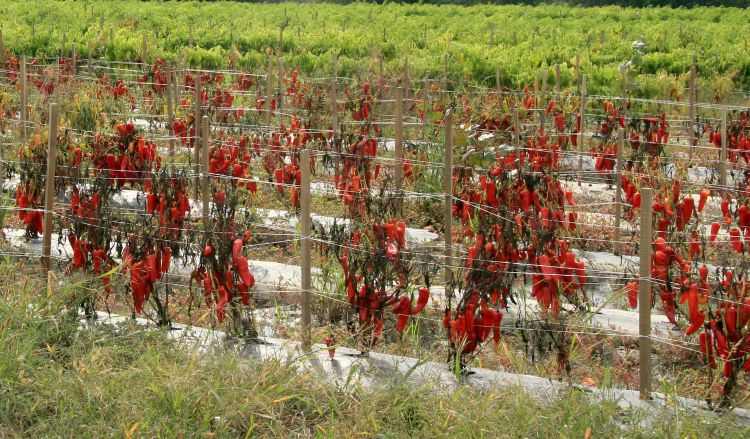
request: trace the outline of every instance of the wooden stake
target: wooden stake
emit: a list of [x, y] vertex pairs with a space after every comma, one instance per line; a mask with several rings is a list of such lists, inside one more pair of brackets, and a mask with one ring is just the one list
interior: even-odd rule
[[625, 129], [621, 127], [618, 130], [618, 144], [616, 168], [614, 179], [615, 189], [615, 201], [614, 205], [615, 211], [615, 229], [614, 250], [614, 254], [618, 256], [621, 254], [621, 245], [620, 243], [622, 234], [621, 231], [621, 211], [622, 207], [621, 200], [622, 187], [621, 183], [622, 177], [622, 169], [625, 144]]
[[517, 108], [513, 112], [513, 122], [514, 128], [513, 139], [515, 154], [515, 159], [516, 165], [520, 170], [520, 155], [521, 151], [520, 138], [520, 129], [519, 112]]
[[87, 63], [87, 67], [89, 76], [92, 76], [93, 74], [92, 60], [93, 54], [93, 42], [89, 40], [88, 44]]
[[579, 187], [582, 184], [580, 179], [582, 170], [583, 162], [584, 141], [585, 139], [584, 135], [586, 128], [586, 116], [587, 86], [587, 74], [582, 74], [580, 91], [581, 95], [580, 100], [580, 110], [579, 114], [580, 122], [580, 129], [578, 135], [578, 143], [579, 157], [577, 178]]
[[689, 117], [688, 130], [688, 154], [689, 162], [692, 163], [693, 152], [696, 141], [695, 129], [696, 107], [695, 109], [696, 97], [696, 85], [697, 67], [695, 61], [692, 61], [690, 69], [689, 94], [689, 112], [688, 119]]
[[560, 65], [555, 63], [554, 68], [555, 92], [557, 94], [559, 94], [561, 90]]
[[20, 77], [21, 85], [20, 110], [21, 124], [20, 137], [22, 141], [25, 141], [28, 130], [28, 91], [26, 58], [22, 56], [20, 70], [21, 79]]
[[338, 53], [333, 53], [333, 80], [331, 86], [331, 123], [333, 132], [332, 135], [334, 155], [334, 171], [335, 181], [337, 185], [340, 179], [340, 170], [341, 154], [340, 145], [338, 141], [338, 110], [337, 93], [338, 71]]
[[300, 205], [301, 209], [300, 218], [300, 231], [301, 285], [302, 289], [301, 302], [302, 345], [304, 350], [309, 350], [311, 345], [311, 290], [312, 286], [311, 269], [311, 216], [310, 207], [311, 203], [310, 188], [310, 157], [309, 150], [303, 148], [300, 152], [301, 183], [300, 188]]
[[546, 100], [547, 76], [548, 74], [546, 66], [542, 72], [542, 80], [541, 97], [539, 101], [539, 110], [541, 125], [541, 129], [545, 131], [546, 125], [546, 108], [547, 104]]
[[447, 93], [448, 91], [448, 54], [444, 54], [444, 67], [443, 80], [442, 89], [443, 93]]
[[639, 295], [638, 299], [639, 309], [639, 386], [640, 400], [651, 400], [652, 379], [651, 372], [651, 341], [650, 337], [651, 331], [651, 279], [652, 225], [653, 189], [646, 187], [641, 189], [641, 202], [640, 247], [640, 262]]
[[143, 69], [147, 71], [149, 67], [148, 64], [147, 43], [147, 37], [145, 33], [142, 38], [141, 57], [141, 61], [143, 64]]
[[271, 105], [272, 95], [272, 82], [273, 62], [273, 58], [269, 55], [268, 64], [268, 68], [266, 76], [266, 90], [265, 97], [266, 95], [265, 110], [265, 126], [269, 126], [270, 122]]
[[628, 97], [627, 92], [627, 86], [628, 70], [626, 67], [621, 73], [621, 82], [622, 80], [621, 87], [622, 101], [621, 112], [625, 118], [627, 116], [627, 101]]
[[403, 185], [403, 164], [404, 160], [403, 147], [403, 87], [397, 87], [395, 91], [395, 102], [394, 100], [395, 119], [394, 123], [395, 139], [394, 151], [395, 157], [395, 164], [394, 175], [396, 192], [398, 192], [397, 197], [402, 197]]
[[727, 109], [723, 107], [722, 112], [721, 139], [721, 146], [719, 164], [719, 168], [720, 178], [719, 182], [720, 186], [727, 186], [727, 131], [728, 133], [727, 124]]
[[500, 74], [500, 69], [498, 65], [495, 70], [495, 79], [496, 91], [498, 95], [498, 100], [501, 94]]
[[194, 98], [194, 125], [195, 129], [194, 140], [194, 154], [193, 161], [194, 183], [195, 191], [194, 196], [197, 201], [200, 196], [200, 181], [199, 177], [200, 167], [200, 151], [201, 151], [199, 139], [201, 139], [201, 125], [202, 116], [201, 99], [201, 84], [200, 75], [196, 74], [194, 78], [195, 83]]
[[444, 176], [443, 180], [444, 190], [444, 238], [445, 242], [444, 249], [445, 266], [444, 271], [444, 275], [445, 295], [449, 302], [452, 298], [453, 294], [452, 285], [453, 279], [451, 266], [453, 262], [452, 253], [452, 239], [453, 233], [452, 220], [453, 191], [452, 170], [453, 138], [453, 129], [452, 124], [453, 118], [450, 108], [446, 113], [443, 122], [445, 138], [444, 145], [445, 149], [444, 154]]
[[45, 185], [44, 219], [43, 232], [42, 262], [45, 270], [49, 270], [51, 265], [51, 240], [53, 225], [55, 192], [54, 188], [56, 167], [57, 147], [56, 141], [58, 120], [57, 119], [58, 112], [57, 108], [57, 104], [53, 102], [49, 108], [49, 129], [47, 157], [47, 165]]
[[210, 155], [209, 132], [209, 120], [208, 116], [204, 115], [201, 120], [202, 124], [201, 133], [202, 144], [201, 161], [201, 172], [202, 216], [203, 225], [205, 230], [208, 230], [210, 226], [210, 201], [211, 197], [210, 190], [210, 180], [209, 165]]
[[283, 99], [284, 94], [283, 87], [283, 83], [284, 61], [284, 57], [279, 57], [278, 62], [278, 94], [277, 92], [278, 99], [278, 103], [277, 105], [278, 111], [282, 111]]
[[171, 161], [174, 162], [175, 152], [175, 148], [173, 128], [174, 116], [174, 104], [172, 96], [173, 92], [172, 65], [171, 61], [167, 61], [165, 65], [166, 75], [166, 93], [165, 97], [167, 105], [168, 121], [168, 132], [170, 133], [169, 144], [169, 156]]
[[428, 122], [431, 105], [430, 103], [429, 82], [429, 78], [426, 72], [423, 79], [424, 109], [424, 115], [421, 126], [422, 130], [422, 140], [426, 140], [427, 134], [427, 122]]

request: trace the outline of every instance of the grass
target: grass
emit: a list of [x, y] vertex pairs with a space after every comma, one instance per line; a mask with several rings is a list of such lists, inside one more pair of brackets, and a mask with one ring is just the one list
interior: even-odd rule
[[214, 354], [200, 354], [177, 346], [164, 332], [125, 325], [118, 327], [98, 325], [90, 329], [80, 329], [77, 315], [68, 302], [79, 286], [73, 283], [46, 290], [40, 279], [28, 276], [17, 283], [10, 264], [3, 264], [0, 273], [5, 280], [0, 294], [0, 437], [351, 437], [362, 436], [395, 437], [528, 437], [532, 436], [581, 437], [661, 436], [672, 437], [741, 437], [750, 431], [725, 418], [708, 418], [682, 413], [675, 417], [663, 412], [650, 425], [640, 422], [644, 414], [623, 412], [612, 402], [596, 402], [575, 391], [565, 392], [558, 399], [539, 402], [521, 389], [478, 389], [470, 387], [449, 388], [435, 383], [412, 384], [394, 377], [381, 380], [372, 386], [337, 385], [289, 365], [274, 363], [261, 364], [240, 360], [232, 352], [218, 348]]

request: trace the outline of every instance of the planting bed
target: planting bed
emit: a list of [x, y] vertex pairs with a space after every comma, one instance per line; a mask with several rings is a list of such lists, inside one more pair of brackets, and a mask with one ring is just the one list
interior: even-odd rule
[[[229, 338], [255, 344], [270, 336], [323, 343], [333, 359], [354, 353], [376, 360], [384, 353], [447, 360], [444, 370], [464, 378], [483, 366], [596, 386], [598, 380], [635, 389], [638, 373], [646, 373], [715, 409], [747, 404], [750, 366], [750, 299], [746, 282], [750, 231], [747, 162], [750, 158], [749, 113], [741, 108], [696, 103], [690, 109], [695, 119], [685, 119], [685, 103], [585, 96], [585, 89], [502, 91], [457, 87], [448, 93], [435, 82], [393, 84], [382, 78], [306, 78], [293, 69], [276, 76], [178, 68], [159, 60], [152, 65], [93, 63], [90, 75], [79, 61], [64, 58], [23, 63], [7, 58], [2, 85], [6, 141], [2, 150], [6, 255], [36, 260], [39, 254], [61, 278], [82, 279], [85, 285], [70, 301], [90, 319], [101, 318], [103, 311], [144, 318], [163, 327], [192, 324], [223, 330]], [[646, 338], [653, 343], [654, 371], [634, 359], [635, 347]], [[652, 318], [646, 334], [642, 334], [640, 286]], [[654, 203], [642, 203], [652, 188]]]

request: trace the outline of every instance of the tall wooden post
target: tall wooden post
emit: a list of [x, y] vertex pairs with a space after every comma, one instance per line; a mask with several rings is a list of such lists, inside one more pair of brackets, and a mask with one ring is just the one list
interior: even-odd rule
[[722, 109], [721, 136], [721, 146], [719, 164], [719, 182], [720, 186], [727, 186], [727, 146], [728, 142], [727, 135], [728, 134], [727, 119], [728, 116], [726, 107]]
[[695, 109], [696, 97], [696, 85], [697, 67], [695, 61], [692, 61], [690, 69], [689, 94], [689, 110], [688, 117], [689, 121], [688, 126], [688, 154], [689, 162], [692, 163], [693, 152], [697, 139], [695, 131], [696, 107]]
[[302, 345], [305, 350], [309, 349], [311, 345], [311, 290], [312, 286], [311, 271], [311, 216], [310, 207], [311, 203], [310, 188], [310, 155], [309, 150], [303, 148], [300, 152], [301, 183], [300, 188], [300, 204], [301, 210], [300, 217], [301, 237], [300, 235], [301, 279], [301, 288], [302, 286], [301, 303]]
[[331, 123], [333, 132], [332, 134], [334, 157], [334, 171], [335, 181], [338, 191], [338, 185], [340, 178], [340, 171], [341, 155], [340, 144], [338, 140], [338, 99], [337, 95], [338, 71], [338, 53], [333, 53], [333, 80], [331, 86], [331, 115], [332, 119]]
[[93, 42], [89, 40], [87, 50], [87, 66], [88, 74], [89, 76], [93, 76], [93, 68], [92, 64], [93, 50]]
[[278, 62], [278, 90], [277, 94], [278, 98], [277, 109], [281, 112], [283, 108], [283, 98], [284, 94], [283, 87], [284, 58], [285, 57], [279, 57]]
[[46, 175], [45, 186], [44, 219], [43, 232], [42, 262], [45, 269], [49, 271], [51, 264], [51, 238], [53, 226], [55, 192], [54, 188], [56, 167], [57, 147], [56, 141], [58, 121], [57, 118], [58, 114], [57, 103], [50, 103], [49, 114], [49, 126]]
[[501, 92], [500, 73], [500, 69], [498, 65], [495, 70], [495, 82], [496, 92], [498, 96], [498, 99], [500, 99]]
[[210, 175], [209, 168], [210, 158], [209, 125], [208, 116], [203, 115], [201, 122], [202, 127], [201, 132], [202, 153], [201, 154], [201, 177], [202, 213], [202, 218], [204, 229], [207, 230], [210, 226], [210, 201], [211, 197], [210, 190]]
[[587, 90], [587, 74], [582, 74], [580, 92], [581, 93], [579, 114], [580, 124], [580, 129], [578, 135], [578, 149], [579, 157], [577, 178], [579, 187], [581, 184], [580, 177], [581, 177], [583, 161], [583, 154], [585, 150], [584, 143], [585, 138], [584, 134], [586, 129], [586, 112]]
[[560, 67], [559, 64], [555, 64], [554, 67], [554, 72], [555, 88], [554, 90], [556, 94], [560, 94], [561, 88]]
[[628, 96], [627, 91], [628, 69], [626, 68], [621, 71], [621, 90], [622, 100], [621, 113], [625, 117], [627, 117], [627, 111], [628, 113], [627, 104]]
[[21, 57], [20, 76], [21, 86], [20, 107], [21, 127], [20, 134], [21, 141], [25, 141], [27, 136], [29, 119], [28, 114], [28, 83], [26, 61], [26, 57]]
[[444, 54], [444, 63], [442, 87], [442, 92], [447, 94], [448, 90], [448, 54]]
[[514, 128], [513, 139], [513, 144], [515, 152], [515, 164], [518, 170], [520, 168], [520, 157], [521, 153], [520, 132], [521, 128], [519, 118], [519, 112], [517, 108], [513, 110], [513, 124]]
[[273, 57], [269, 56], [267, 73], [266, 78], [266, 90], [265, 94], [266, 98], [265, 105], [265, 126], [269, 126], [270, 122], [271, 105], [272, 97], [272, 83], [273, 61]]
[[394, 127], [395, 137], [394, 147], [395, 163], [394, 176], [396, 192], [400, 193], [396, 196], [402, 196], [403, 184], [403, 164], [404, 160], [403, 145], [403, 87], [397, 87], [395, 91], [395, 116]]
[[175, 151], [174, 132], [173, 128], [174, 116], [173, 87], [173, 81], [172, 76], [173, 74], [171, 61], [167, 61], [165, 67], [166, 73], [166, 82], [165, 97], [167, 105], [167, 128], [169, 135], [169, 153], [170, 161], [174, 162]]
[[423, 92], [424, 104], [423, 114], [424, 114], [421, 125], [422, 131], [422, 140], [426, 140], [427, 136], [427, 128], [431, 106], [429, 89], [430, 87], [429, 83], [429, 79], [426, 71], [423, 80]]
[[142, 38], [141, 57], [141, 62], [143, 63], [143, 67], [144, 71], [148, 71], [149, 69], [148, 63], [147, 42], [147, 37], [145, 33]]
[[195, 89], [194, 92], [194, 125], [195, 129], [194, 140], [194, 149], [193, 163], [194, 183], [195, 191], [194, 196], [197, 201], [200, 196], [200, 183], [199, 179], [200, 165], [200, 148], [202, 111], [201, 88], [200, 74], [196, 74], [194, 78]]
[[547, 78], [548, 74], [546, 66], [542, 72], [542, 77], [541, 98], [539, 102], [539, 111], [541, 123], [541, 129], [545, 131], [546, 125], [546, 114], [547, 98], [546, 94], [547, 84]]
[[452, 253], [452, 245], [453, 229], [452, 225], [453, 185], [452, 172], [453, 166], [452, 162], [453, 148], [453, 115], [449, 109], [443, 119], [444, 133], [445, 137], [444, 146], [444, 174], [443, 178], [444, 194], [444, 240], [445, 240], [444, 253], [445, 264], [444, 273], [445, 296], [450, 302], [453, 294], [452, 282], [453, 284], [452, 267], [453, 260]]
[[644, 400], [651, 399], [652, 382], [651, 369], [651, 284], [650, 274], [651, 270], [653, 188], [641, 188], [641, 208], [640, 241], [639, 292], [638, 296], [639, 308], [639, 386], [640, 398]]
[[618, 130], [618, 144], [616, 170], [614, 178], [615, 190], [615, 201], [614, 205], [615, 213], [615, 229], [614, 250], [614, 254], [619, 256], [621, 253], [621, 212], [622, 206], [621, 202], [622, 184], [622, 172], [625, 142], [625, 129], [621, 127]]

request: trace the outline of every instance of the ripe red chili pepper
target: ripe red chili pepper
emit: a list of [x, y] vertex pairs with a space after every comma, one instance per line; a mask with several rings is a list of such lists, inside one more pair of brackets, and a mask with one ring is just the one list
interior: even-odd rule
[[703, 210], [706, 204], [707, 200], [710, 195], [711, 191], [707, 189], [702, 189], [699, 196], [699, 201], [697, 209], [700, 214]]
[[418, 314], [424, 309], [428, 302], [429, 298], [430, 292], [429, 288], [420, 288], [418, 292], [418, 297], [416, 305], [412, 311], [412, 314]]
[[735, 335], [737, 328], [737, 310], [734, 306], [730, 304], [725, 311], [724, 319], [726, 324], [727, 334], [731, 337]]
[[157, 256], [154, 252], [146, 256], [146, 265], [148, 280], [153, 283], [159, 279], [159, 271], [157, 265]]
[[241, 256], [241, 252], [244, 244], [242, 238], [238, 238], [234, 240], [233, 245], [232, 252], [232, 256], [235, 261]]
[[742, 254], [743, 252], [743, 245], [740, 230], [736, 228], [730, 228], [729, 233], [730, 243], [736, 252]]
[[254, 277], [249, 269], [249, 263], [245, 257], [239, 256], [237, 259], [237, 272], [244, 285], [248, 288], [253, 288], [255, 281]]
[[166, 247], [162, 250], [161, 257], [161, 271], [162, 273], [166, 273], [169, 269], [171, 262], [171, 249], [170, 247]]
[[393, 314], [397, 314], [397, 324], [396, 328], [397, 332], [402, 333], [408, 322], [409, 316], [411, 313], [411, 299], [405, 296], [400, 296], [398, 302], [392, 310]]
[[639, 285], [638, 281], [634, 281], [626, 284], [629, 305], [632, 309], [636, 308], [638, 304], [638, 297]]
[[709, 237], [709, 242], [714, 242], [719, 231], [721, 226], [719, 222], [712, 222]]

